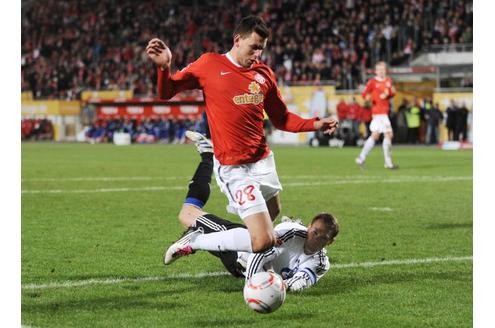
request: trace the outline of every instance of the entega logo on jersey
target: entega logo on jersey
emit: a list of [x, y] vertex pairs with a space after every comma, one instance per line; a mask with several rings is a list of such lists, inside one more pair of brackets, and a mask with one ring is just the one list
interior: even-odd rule
[[264, 95], [260, 92], [261, 88], [259, 84], [253, 81], [249, 84], [248, 88], [251, 93], [251, 94], [244, 93], [243, 95], [238, 95], [233, 97], [233, 102], [237, 105], [252, 104], [257, 105], [264, 101]]

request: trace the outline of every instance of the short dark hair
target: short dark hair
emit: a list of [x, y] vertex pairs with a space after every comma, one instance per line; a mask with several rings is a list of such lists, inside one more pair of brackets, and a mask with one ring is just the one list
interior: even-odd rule
[[233, 35], [234, 36], [238, 34], [242, 37], [248, 37], [253, 32], [255, 32], [263, 38], [266, 39], [269, 35], [269, 30], [262, 18], [258, 16], [251, 15], [243, 18], [235, 29]]
[[328, 213], [321, 213], [317, 215], [312, 219], [311, 224], [318, 220], [322, 220], [325, 225], [328, 229], [330, 233], [330, 237], [333, 239], [338, 235], [339, 231], [339, 225], [335, 217], [332, 215]]

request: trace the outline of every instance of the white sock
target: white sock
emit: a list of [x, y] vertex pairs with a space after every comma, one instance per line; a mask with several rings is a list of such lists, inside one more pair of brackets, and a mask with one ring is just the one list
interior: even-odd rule
[[391, 155], [391, 140], [387, 138], [384, 138], [382, 146], [383, 148], [384, 157], [385, 163], [387, 166], [391, 166], [393, 165]]
[[215, 251], [237, 251], [252, 252], [251, 238], [247, 229], [241, 228], [235, 228], [229, 230], [205, 234], [199, 235], [190, 243], [191, 247], [196, 250]]
[[375, 144], [375, 141], [371, 135], [366, 141], [361, 152], [359, 156], [361, 160], [365, 160], [369, 152], [371, 151]]

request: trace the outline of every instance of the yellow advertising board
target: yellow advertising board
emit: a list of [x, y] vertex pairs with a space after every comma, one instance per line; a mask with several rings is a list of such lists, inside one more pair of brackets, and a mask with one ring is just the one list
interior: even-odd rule
[[71, 101], [49, 100], [34, 100], [30, 101], [21, 101], [21, 115], [25, 116], [38, 115], [48, 115], [75, 116], [79, 115], [81, 106], [80, 101]]
[[[281, 91], [283, 98], [287, 105], [290, 111], [298, 114], [304, 117], [308, 117], [315, 116], [314, 111], [315, 111], [314, 104], [318, 102], [323, 102], [323, 105], [318, 105], [324, 107], [324, 111], [328, 113], [328, 99], [335, 94], [335, 86], [286, 86], [281, 88]], [[298, 137], [300, 143], [305, 143], [307, 138], [306, 134], [300, 133]]]
[[22, 91], [21, 96], [21, 101], [26, 101], [33, 100], [33, 95], [32, 91]]
[[289, 87], [287, 86], [281, 88], [281, 92], [283, 96], [283, 98], [287, 105], [293, 105], [298, 109], [294, 110], [299, 114], [310, 113], [311, 109], [311, 103], [316, 91], [323, 91], [325, 94], [327, 99], [335, 94], [335, 86], [293, 86]]

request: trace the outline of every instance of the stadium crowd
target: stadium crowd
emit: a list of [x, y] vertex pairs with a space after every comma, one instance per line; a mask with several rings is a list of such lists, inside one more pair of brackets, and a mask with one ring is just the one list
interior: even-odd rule
[[26, 118], [21, 120], [21, 140], [54, 140], [54, 129], [53, 125], [51, 121], [45, 118], [40, 119], [30, 118]]
[[85, 140], [92, 144], [98, 143], [113, 142], [113, 137], [116, 132], [127, 133], [129, 134], [133, 143], [186, 143], [185, 133], [188, 130], [194, 130], [199, 132], [205, 134], [206, 130], [206, 123], [201, 119], [197, 120], [183, 119], [147, 118], [140, 120], [141, 119], [120, 118], [112, 119], [98, 119], [87, 128], [85, 132]]
[[21, 62], [22, 90], [32, 90], [35, 99], [78, 99], [81, 91], [88, 90], [120, 89], [133, 90], [136, 95], [153, 95], [155, 73], [144, 52], [145, 45], [153, 37], [161, 37], [173, 47], [174, 69], [180, 69], [206, 51], [223, 52], [230, 48], [233, 26], [243, 15], [260, 14], [272, 29], [270, 41], [262, 59], [273, 68], [282, 83], [301, 83], [328, 80], [334, 80], [338, 89], [353, 89], [365, 81], [365, 72], [380, 58], [393, 66], [407, 63], [413, 55], [429, 45], [453, 43], [471, 43], [473, 38], [472, 23], [472, 0], [406, 0], [350, 0], [316, 1], [283, 0], [267, 1], [242, 0], [233, 5], [228, 1], [181, 1], [83, 0], [71, 2], [44, 0], [22, 2], [22, 55]]

